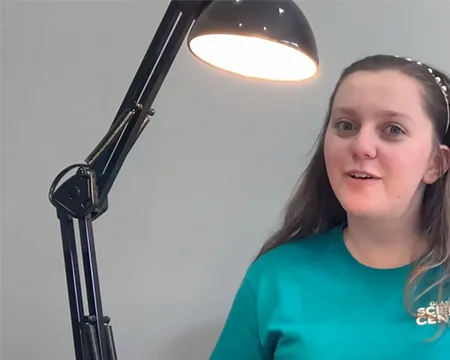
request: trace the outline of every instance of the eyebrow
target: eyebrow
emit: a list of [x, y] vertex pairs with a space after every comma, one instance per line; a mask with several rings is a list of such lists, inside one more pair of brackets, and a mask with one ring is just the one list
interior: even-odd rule
[[[387, 117], [390, 118], [401, 118], [413, 121], [413, 119], [408, 115], [407, 114], [392, 110], [382, 110], [377, 113], [377, 116], [383, 118]], [[332, 114], [338, 113], [346, 115], [358, 117], [358, 112], [356, 109], [349, 107], [341, 106], [337, 106], [339, 107], [332, 108]]]
[[358, 113], [355, 109], [348, 107], [344, 107], [341, 106], [337, 107], [333, 107], [331, 112], [332, 114], [337, 113], [341, 113], [347, 115], [353, 116], [357, 116], [358, 114]]
[[413, 120], [409, 115], [399, 112], [391, 110], [386, 110], [381, 112], [381, 115], [384, 115], [390, 117], [398, 117], [403, 118], [408, 120], [413, 121]]

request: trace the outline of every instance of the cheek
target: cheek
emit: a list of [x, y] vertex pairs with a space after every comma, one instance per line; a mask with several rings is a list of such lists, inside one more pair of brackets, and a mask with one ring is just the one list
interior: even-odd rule
[[388, 197], [392, 201], [410, 202], [415, 195], [422, 181], [428, 165], [428, 160], [426, 150], [420, 152], [416, 149], [409, 151], [405, 151], [405, 149], [393, 149], [392, 151], [380, 153], [378, 159], [378, 164], [383, 175], [384, 191]]
[[345, 164], [345, 158], [348, 153], [346, 142], [336, 137], [329, 136], [325, 138], [324, 147], [324, 154], [325, 162], [328, 174], [332, 183], [334, 176], [339, 175], [343, 171], [343, 167]]
[[380, 157], [380, 164], [382, 169], [389, 177], [390, 181], [398, 184], [398, 186], [409, 184], [417, 186], [422, 179], [428, 167], [428, 159], [426, 151], [419, 152], [417, 151], [395, 151], [387, 152]]

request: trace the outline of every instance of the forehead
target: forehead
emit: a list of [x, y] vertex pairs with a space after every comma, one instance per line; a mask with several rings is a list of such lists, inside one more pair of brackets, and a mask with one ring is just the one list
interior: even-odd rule
[[352, 74], [343, 80], [337, 92], [334, 100], [333, 107], [346, 107], [358, 110], [372, 111], [389, 110], [401, 112], [416, 117], [421, 115], [425, 116], [423, 106], [423, 92], [421, 87], [417, 80], [398, 71], [392, 70], [383, 70], [381, 71], [359, 71]]

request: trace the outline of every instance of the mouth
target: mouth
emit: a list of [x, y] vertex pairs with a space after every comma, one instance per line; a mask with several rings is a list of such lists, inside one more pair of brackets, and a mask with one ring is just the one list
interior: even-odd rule
[[350, 172], [346, 174], [353, 179], [360, 180], [378, 180], [381, 178], [377, 176], [369, 173], [364, 172], [360, 172], [354, 171], [356, 172]]

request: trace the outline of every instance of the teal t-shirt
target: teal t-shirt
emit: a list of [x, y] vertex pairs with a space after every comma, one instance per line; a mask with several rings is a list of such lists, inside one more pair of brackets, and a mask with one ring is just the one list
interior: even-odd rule
[[[433, 360], [450, 359], [450, 333], [445, 324], [445, 332], [436, 338], [441, 327], [437, 323], [448, 322], [449, 302], [436, 306], [437, 292], [429, 294], [416, 303], [414, 310], [416, 317], [406, 311], [404, 304], [404, 289], [411, 266], [384, 270], [369, 268], [356, 261], [346, 248], [343, 237], [343, 227], [336, 227], [325, 233], [287, 243], [266, 253], [250, 266], [238, 290], [219, 338], [209, 360], [385, 360]], [[438, 321], [428, 320], [420, 316], [424, 312], [440, 314]]]

